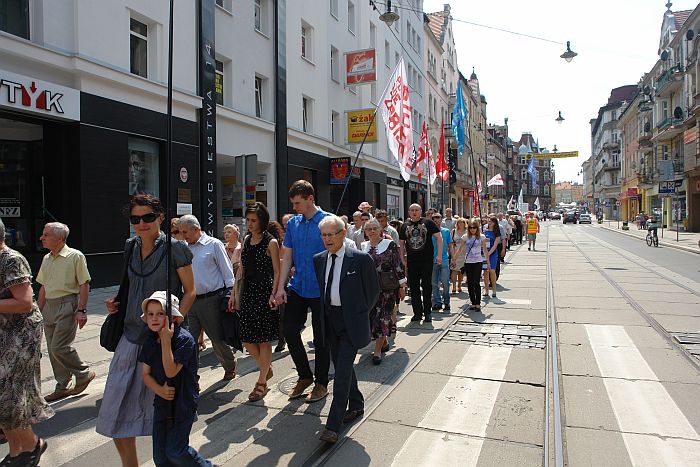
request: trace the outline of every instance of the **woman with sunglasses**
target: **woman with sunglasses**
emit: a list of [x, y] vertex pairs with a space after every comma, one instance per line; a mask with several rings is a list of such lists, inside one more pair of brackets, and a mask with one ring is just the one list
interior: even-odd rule
[[485, 264], [483, 268], [484, 274], [484, 292], [483, 299], [486, 300], [489, 298], [489, 286], [492, 290], [491, 298], [497, 298], [497, 294], [496, 281], [497, 283], [496, 268], [500, 260], [499, 251], [499, 247], [502, 242], [498, 220], [494, 215], [488, 219], [484, 233], [487, 243], [487, 250], [484, 255]]
[[456, 220], [455, 225], [451, 232], [454, 255], [450, 264], [452, 288], [452, 294], [463, 293], [462, 286], [464, 264], [465, 264], [463, 255], [457, 253], [461, 249], [463, 242], [463, 237], [468, 233], [467, 230], [468, 219], [460, 217]]
[[[113, 439], [124, 467], [138, 466], [135, 437], [152, 435], [154, 393], [147, 388], [143, 381], [143, 364], [138, 361], [140, 350], [149, 333], [148, 327], [141, 319], [141, 303], [155, 291], [165, 289], [168, 263], [171, 268], [170, 291], [180, 299], [180, 311], [185, 317], [196, 297], [192, 267], [192, 254], [184, 242], [176, 241], [171, 243], [172, 248], [169, 264], [166, 258], [166, 236], [160, 229], [165, 210], [160, 200], [153, 195], [141, 194], [133, 197], [127, 207], [130, 222], [137, 235], [127, 240], [125, 248], [125, 257], [128, 282], [128, 293], [119, 295], [128, 297], [122, 336], [112, 358], [96, 425], [96, 432]], [[105, 301], [110, 314], [118, 312], [118, 304], [114, 297]]]
[[471, 304], [469, 309], [476, 310], [480, 310], [480, 281], [482, 265], [486, 266], [485, 274], [490, 272], [490, 263], [484, 262], [484, 258], [488, 256], [488, 252], [486, 236], [481, 234], [481, 228], [479, 218], [474, 218], [469, 220], [466, 234], [462, 236], [462, 241], [456, 255], [464, 260], [464, 268], [467, 278], [467, 286]]

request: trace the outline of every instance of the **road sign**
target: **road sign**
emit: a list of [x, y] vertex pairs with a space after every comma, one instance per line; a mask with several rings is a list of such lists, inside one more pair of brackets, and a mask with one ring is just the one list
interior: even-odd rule
[[676, 187], [675, 183], [672, 179], [671, 181], [660, 181], [659, 184], [659, 194], [671, 194], [675, 193], [675, 189]]
[[617, 207], [621, 206], [621, 202], [619, 201], [617, 201], [616, 204]]
[[660, 181], [674, 181], [674, 169], [672, 160], [658, 160], [659, 178]]

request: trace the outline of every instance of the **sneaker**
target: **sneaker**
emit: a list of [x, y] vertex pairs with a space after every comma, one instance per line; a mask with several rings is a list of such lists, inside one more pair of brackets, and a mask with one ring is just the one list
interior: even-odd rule
[[432, 310], [435, 311], [441, 310], [442, 306], [441, 304], [436, 304], [432, 306]]
[[319, 401], [325, 398], [328, 394], [327, 386], [320, 384], [316, 383], [310, 394], [307, 397], [305, 403], [311, 403]]
[[304, 395], [304, 391], [314, 382], [312, 378], [307, 379], [299, 379], [294, 387], [288, 397], [290, 401], [291, 400], [298, 398]]

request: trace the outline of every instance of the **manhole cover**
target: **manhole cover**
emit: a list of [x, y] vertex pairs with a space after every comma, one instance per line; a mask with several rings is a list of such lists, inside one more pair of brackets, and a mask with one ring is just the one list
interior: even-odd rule
[[491, 324], [469, 323], [456, 323], [442, 339], [446, 341], [456, 341], [480, 345], [541, 349], [546, 348], [546, 330], [545, 326], [533, 325], [507, 324], [495, 323]]

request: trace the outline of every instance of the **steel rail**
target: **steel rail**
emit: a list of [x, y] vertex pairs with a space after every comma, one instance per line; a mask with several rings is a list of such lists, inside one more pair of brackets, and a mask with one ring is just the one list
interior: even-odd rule
[[[421, 347], [411, 360], [403, 372], [390, 376], [386, 384], [373, 395], [366, 406], [363, 418], [350, 426], [347, 430], [340, 432], [338, 441], [332, 445], [325, 443], [318, 446], [302, 463], [302, 467], [316, 467], [326, 465], [359, 428], [369, 419], [371, 415], [388, 397], [399, 385], [420, 363], [451, 329], [456, 322], [464, 315], [460, 312], [456, 312], [445, 327]], [[510, 260], [522, 247], [522, 243], [518, 248], [512, 251], [508, 259]], [[503, 264], [502, 269], [506, 268], [507, 264]]]
[[[700, 373], [700, 361], [695, 357], [686, 349], [652, 316], [628, 293], [602, 268], [592, 260], [588, 254], [577, 244], [571, 240], [570, 236], [561, 229], [566, 237], [579, 251], [582, 255], [630, 305], [636, 311], [647, 321], [649, 325], [661, 335], [673, 348], [677, 349], [696, 370]], [[650, 270], [666, 280], [671, 280], [654, 271]], [[691, 292], [697, 294], [691, 289], [684, 287]], [[680, 286], [682, 284], [675, 284]]]
[[[545, 411], [546, 417], [545, 422], [544, 451], [544, 466], [549, 467], [550, 463], [550, 439], [553, 435], [554, 459], [554, 466], [559, 467], [564, 467], [564, 455], [562, 426], [561, 419], [561, 397], [558, 355], [556, 307], [554, 301], [554, 293], [550, 246], [550, 231], [548, 227], [547, 232], [546, 282], [547, 344], [545, 395]], [[550, 432], [550, 423], [552, 427], [553, 433]], [[550, 391], [552, 400], [550, 405]]]

